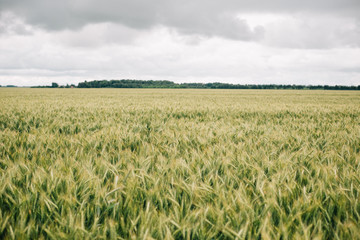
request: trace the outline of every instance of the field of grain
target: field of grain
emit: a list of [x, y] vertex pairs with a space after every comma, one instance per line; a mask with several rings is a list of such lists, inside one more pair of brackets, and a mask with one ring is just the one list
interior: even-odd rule
[[0, 90], [0, 239], [9, 239], [190, 239], [360, 239], [360, 92], [344, 91], [268, 90], [205, 90], [103, 89], [4, 89]]

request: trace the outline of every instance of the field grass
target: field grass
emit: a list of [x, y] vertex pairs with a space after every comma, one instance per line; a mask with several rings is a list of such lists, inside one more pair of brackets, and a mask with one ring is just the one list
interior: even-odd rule
[[343, 91], [269, 90], [173, 90], [127, 89], [0, 89], [0, 239], [7, 239], [236, 239], [360, 239], [360, 92]]

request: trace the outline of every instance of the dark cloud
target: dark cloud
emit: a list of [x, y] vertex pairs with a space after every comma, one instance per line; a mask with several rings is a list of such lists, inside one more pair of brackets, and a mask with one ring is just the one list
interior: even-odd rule
[[37, 0], [1, 0], [0, 9], [13, 12], [31, 24], [36, 25], [48, 30], [77, 29], [89, 24], [107, 22], [119, 23], [130, 28], [139, 29], [151, 28], [155, 26], [162, 25], [175, 29], [184, 34], [197, 34], [207, 36], [219, 36], [232, 39], [252, 40], [261, 38], [264, 32], [262, 28], [251, 29], [245, 20], [239, 20], [236, 15], [243, 12], [275, 12], [280, 13], [309, 12], [339, 14], [350, 16], [360, 16], [360, 0], [306, 0], [300, 1], [278, 0], [254, 0], [250, 1], [240, 0], [227, 0], [223, 1], [213, 0], [175, 0], [171, 1], [165, 0], [155, 0], [151, 1], [145, 0], [106, 0], [101, 2], [93, 0], [67, 0], [59, 1]]

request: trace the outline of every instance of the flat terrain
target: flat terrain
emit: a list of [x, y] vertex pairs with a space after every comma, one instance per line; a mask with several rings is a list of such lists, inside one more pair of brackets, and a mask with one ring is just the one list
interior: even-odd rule
[[360, 92], [346, 91], [241, 90], [101, 89], [1, 89], [0, 90], [0, 239], [45, 239], [132, 239], [283, 239], [360, 239]]

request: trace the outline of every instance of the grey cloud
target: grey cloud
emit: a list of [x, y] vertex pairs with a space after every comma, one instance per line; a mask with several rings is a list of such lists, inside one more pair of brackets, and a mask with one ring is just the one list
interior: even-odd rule
[[360, 16], [360, 1], [356, 0], [304, 0], [300, 1], [278, 0], [254, 0], [250, 1], [242, 0], [226, 0], [222, 1], [214, 0], [175, 0], [171, 1], [165, 0], [155, 0], [151, 1], [145, 0], [108, 0], [100, 2], [93, 0], [67, 0], [59, 1], [37, 0], [2, 0], [0, 4], [1, 9], [13, 11], [25, 17], [31, 22], [39, 24], [50, 29], [67, 28], [73, 28], [78, 27], [90, 22], [96, 22], [109, 21], [120, 22], [131, 27], [138, 28], [145, 28], [156, 24], [173, 21], [179, 23], [197, 21], [200, 19], [216, 18], [220, 15], [229, 14], [236, 12], [294, 12], [318, 12], [337, 14], [344, 14], [347, 16]]
[[260, 38], [262, 31], [260, 28], [253, 31], [249, 27], [245, 21], [241, 21], [235, 18], [235, 14], [225, 9], [221, 10], [215, 4], [195, 4], [192, 2], [186, 2], [181, 3], [178, 1], [171, 2], [162, 0], [152, 1], [135, 0], [129, 1], [120, 1], [110, 0], [101, 5], [98, 1], [91, 0], [87, 1], [63, 1], [51, 2], [42, 0], [21, 3], [18, 1], [7, 1], [3, 8], [7, 9], [27, 19], [28, 22], [49, 30], [78, 29], [89, 24], [108, 22], [119, 23], [128, 27], [136, 29], [146, 29], [161, 25], [172, 28], [186, 34], [197, 34], [207, 36], [220, 36], [233, 39], [250, 40]]
[[322, 16], [310, 14], [301, 14], [301, 16], [296, 15], [293, 17], [289, 17], [277, 22], [270, 24], [266, 26], [266, 39], [262, 42], [271, 46], [286, 48], [315, 49], [324, 49], [340, 47], [360, 47], [360, 29], [359, 22], [353, 19], [328, 16], [329, 15]]
[[[360, 67], [348, 67], [346, 68], [342, 68], [339, 70], [343, 72], [354, 73], [360, 73]], [[360, 82], [359, 83], [360, 85]]]
[[200, 35], [212, 37], [213, 36], [220, 36], [231, 39], [238, 40], [254, 40], [261, 39], [264, 34], [264, 29], [259, 26], [253, 29], [250, 28], [246, 20], [239, 20], [232, 16], [228, 15], [224, 15], [205, 19], [195, 19], [191, 22], [185, 22], [181, 23], [177, 22], [177, 19], [173, 20], [169, 20], [167, 25], [172, 27], [178, 31], [183, 34], [192, 35]]
[[18, 18], [11, 13], [9, 12], [0, 12], [0, 35], [13, 35], [11, 34], [20, 35], [27, 35], [32, 33], [32, 27], [26, 24]]
[[360, 0], [307, 0], [299, 1], [277, 0], [270, 1], [266, 0], [255, 0], [251, 1], [239, 0], [227, 0], [223, 1], [211, 0], [175, 0], [171, 1], [165, 0], [155, 0], [151, 1], [145, 0], [109, 0], [100, 2], [93, 0], [67, 0], [59, 1], [37, 0], [1, 0], [0, 9], [7, 11], [11, 11], [24, 18], [31, 24], [39, 26], [48, 30], [79, 29], [88, 24], [107, 22], [119, 23], [130, 28], [139, 29], [146, 29], [161, 25], [167, 26], [185, 34], [197, 34], [207, 36], [219, 36], [232, 39], [249, 40], [261, 39], [264, 33], [264, 28], [251, 29], [245, 20], [241, 21], [235, 18], [236, 14], [243, 12], [274, 12], [281, 13], [306, 12], [329, 13], [356, 17], [360, 15]]
[[95, 24], [87, 25], [80, 30], [76, 31], [61, 31], [53, 34], [53, 41], [64, 45], [72, 47], [89, 48], [100, 47], [104, 45], [115, 44], [130, 44], [138, 37], [142, 34], [144, 34], [143, 32], [135, 29], [126, 27], [127, 26], [117, 24], [109, 23], [99, 23]]

